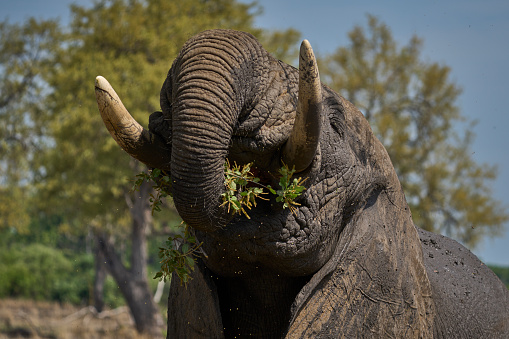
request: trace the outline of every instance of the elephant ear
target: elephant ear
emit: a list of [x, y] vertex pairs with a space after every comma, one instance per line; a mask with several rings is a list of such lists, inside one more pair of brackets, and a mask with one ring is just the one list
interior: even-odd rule
[[293, 306], [293, 317], [286, 338], [375, 337], [394, 337], [399, 338], [432, 337], [433, 333], [432, 325], [435, 312], [430, 285], [422, 259], [422, 253], [417, 232], [413, 224], [404, 198], [396, 199], [395, 195], [383, 191], [368, 200], [364, 208], [357, 213], [345, 228], [332, 258], [310, 281], [300, 292]]

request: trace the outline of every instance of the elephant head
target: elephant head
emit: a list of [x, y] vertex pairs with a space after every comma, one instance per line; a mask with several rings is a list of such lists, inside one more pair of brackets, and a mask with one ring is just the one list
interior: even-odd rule
[[[279, 336], [304, 337], [328, 329], [331, 323], [342, 329], [366, 326], [375, 333], [398, 336], [429, 336], [434, 314], [429, 282], [424, 268], [419, 240], [402, 190], [387, 152], [374, 136], [368, 123], [354, 106], [320, 82], [316, 61], [307, 40], [301, 45], [299, 70], [273, 58], [249, 33], [226, 30], [210, 30], [191, 38], [185, 45], [171, 67], [160, 94], [162, 112], [152, 114], [148, 132], [133, 120], [105, 79], [97, 77], [96, 94], [103, 119], [112, 135], [126, 152], [147, 165], [171, 172], [173, 196], [176, 208], [184, 221], [195, 229], [207, 256], [202, 259], [206, 266], [226, 286], [248, 290], [238, 293], [255, 300], [261, 287], [270, 284], [280, 292], [264, 299], [283, 298], [271, 312], [283, 314], [271, 330]], [[240, 164], [254, 162], [254, 172], [266, 184], [277, 186], [277, 170], [283, 163], [296, 168], [299, 176], [306, 178], [306, 189], [296, 202], [300, 204], [293, 213], [272, 198], [260, 202], [249, 212], [250, 218], [230, 214], [220, 199], [224, 189], [224, 164], [227, 159]], [[222, 308], [223, 323], [244, 324], [247, 320], [225, 321], [226, 314]]]

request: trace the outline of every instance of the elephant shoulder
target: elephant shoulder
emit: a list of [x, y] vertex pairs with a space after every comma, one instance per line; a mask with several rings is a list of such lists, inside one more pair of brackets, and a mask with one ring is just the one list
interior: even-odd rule
[[435, 333], [437, 337], [488, 337], [492, 338], [503, 337], [509, 337], [509, 293], [507, 289], [494, 273], [472, 253], [462, 245], [449, 238], [417, 228], [423, 251], [423, 260], [432, 289], [437, 314], [435, 318]]

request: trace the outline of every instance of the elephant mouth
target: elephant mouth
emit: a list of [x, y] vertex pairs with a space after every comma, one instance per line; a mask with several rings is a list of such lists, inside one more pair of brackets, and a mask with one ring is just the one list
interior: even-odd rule
[[305, 193], [298, 199], [299, 207], [292, 212], [288, 209], [282, 209], [281, 203], [276, 202], [274, 196], [267, 200], [260, 200], [255, 209], [247, 211], [250, 218], [239, 214], [235, 215], [225, 227], [213, 232], [198, 232], [198, 236], [203, 243], [203, 247], [208, 256], [206, 260], [208, 266], [215, 272], [228, 276], [235, 276], [239, 271], [246, 272], [257, 266], [264, 267], [288, 276], [301, 276], [315, 273], [332, 255], [333, 244], [338, 241], [342, 228], [330, 226], [337, 224], [342, 224], [341, 215], [329, 213], [333, 206], [344, 205], [344, 195], [332, 192], [321, 201], [317, 201], [313, 198], [321, 188], [321, 184], [317, 183], [309, 186]]

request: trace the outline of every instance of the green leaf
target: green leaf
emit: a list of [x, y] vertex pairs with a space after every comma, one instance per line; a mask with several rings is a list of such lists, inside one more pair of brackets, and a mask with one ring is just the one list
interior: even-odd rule
[[235, 200], [234, 202], [233, 200], [231, 205], [235, 210], [239, 211], [241, 209], [241, 205], [239, 201]]
[[191, 256], [186, 256], [188, 257], [185, 257], [187, 265], [192, 269], [194, 268], [195, 261], [194, 260]]

